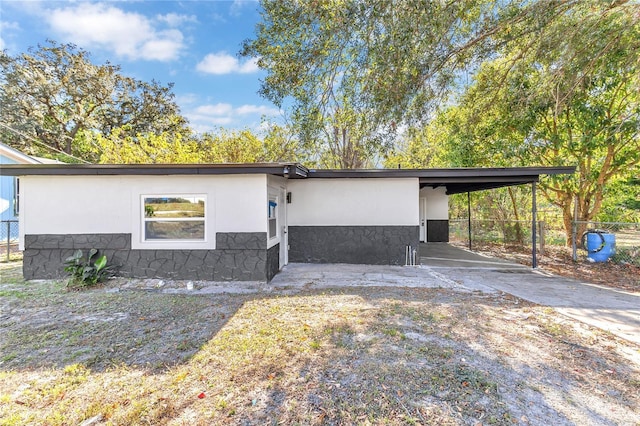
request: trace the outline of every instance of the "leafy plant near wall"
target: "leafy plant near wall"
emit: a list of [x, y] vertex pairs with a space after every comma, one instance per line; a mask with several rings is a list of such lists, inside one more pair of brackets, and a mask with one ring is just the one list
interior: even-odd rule
[[107, 259], [106, 255], [100, 256], [93, 260], [98, 253], [97, 249], [91, 249], [88, 253], [86, 257], [84, 257], [82, 250], [78, 250], [64, 261], [65, 266], [64, 270], [70, 274], [70, 280], [68, 284], [69, 287], [76, 288], [96, 285], [96, 284], [105, 280], [109, 276], [110, 268], [107, 264]]

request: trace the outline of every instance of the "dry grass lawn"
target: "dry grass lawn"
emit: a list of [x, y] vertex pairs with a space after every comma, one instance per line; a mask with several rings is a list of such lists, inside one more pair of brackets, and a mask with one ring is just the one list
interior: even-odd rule
[[15, 265], [3, 266], [0, 275], [0, 425], [75, 425], [84, 424], [143, 425], [349, 425], [515, 425], [601, 425], [640, 425], [640, 347], [559, 315], [554, 311], [505, 295], [458, 293], [443, 289], [339, 288], [318, 292], [259, 293], [246, 295], [188, 295], [136, 290], [113, 292], [109, 286], [81, 292], [67, 292], [62, 282], [22, 282]]

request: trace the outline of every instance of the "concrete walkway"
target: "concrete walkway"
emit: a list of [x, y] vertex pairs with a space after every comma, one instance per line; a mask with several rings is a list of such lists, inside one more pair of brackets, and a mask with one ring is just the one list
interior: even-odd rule
[[602, 287], [544, 273], [525, 266], [483, 256], [443, 244], [439, 247], [433, 245], [427, 252], [421, 247], [421, 267], [329, 264], [289, 264], [268, 284], [275, 288], [322, 288], [346, 286], [380, 286], [438, 288], [450, 288], [456, 291], [480, 291], [488, 293], [505, 292], [540, 305], [552, 307], [562, 314], [606, 331], [640, 345], [640, 295]]
[[421, 246], [421, 260], [424, 268], [430, 269], [466, 287], [484, 291], [496, 290], [505, 292], [540, 305], [552, 307], [562, 314], [588, 324], [602, 329], [640, 345], [640, 293], [631, 293], [557, 276], [499, 259], [487, 257], [445, 244], [429, 244]]

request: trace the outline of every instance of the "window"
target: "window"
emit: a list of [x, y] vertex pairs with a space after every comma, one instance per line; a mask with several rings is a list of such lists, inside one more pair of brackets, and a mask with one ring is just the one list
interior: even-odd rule
[[278, 200], [276, 196], [271, 196], [270, 194], [268, 204], [268, 239], [274, 239], [278, 237], [278, 233], [277, 208], [278, 204], [277, 203]]
[[205, 241], [205, 217], [206, 197], [202, 195], [173, 195], [169, 196], [153, 195], [151, 196], [143, 196], [143, 241]]
[[14, 192], [13, 195], [13, 215], [16, 217], [20, 216], [19, 215], [19, 201], [20, 193], [19, 178], [15, 177], [14, 176], [13, 185]]

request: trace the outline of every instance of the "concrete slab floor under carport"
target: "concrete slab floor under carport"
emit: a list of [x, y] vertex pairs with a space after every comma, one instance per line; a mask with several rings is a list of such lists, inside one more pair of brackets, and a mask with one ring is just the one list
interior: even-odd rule
[[420, 264], [432, 267], [458, 267], [481, 268], [508, 268], [506, 269], [521, 268], [528, 269], [529, 267], [511, 262], [503, 259], [494, 258], [486, 256], [461, 248], [453, 246], [448, 243], [421, 243], [419, 249]]
[[484, 256], [445, 244], [429, 247], [429, 251], [421, 250], [421, 265], [416, 267], [372, 265], [328, 264], [289, 264], [266, 286], [272, 289], [328, 288], [333, 287], [366, 286], [414, 287], [423, 288], [449, 288], [456, 291], [481, 291], [486, 293], [505, 292], [540, 305], [551, 307], [566, 316], [610, 332], [615, 335], [640, 345], [640, 295], [611, 289], [545, 273], [523, 265]]

